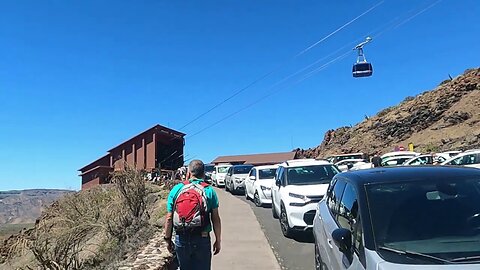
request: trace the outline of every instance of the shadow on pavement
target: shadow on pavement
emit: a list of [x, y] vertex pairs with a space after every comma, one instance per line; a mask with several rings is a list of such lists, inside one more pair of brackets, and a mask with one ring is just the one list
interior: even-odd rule
[[297, 242], [306, 243], [314, 243], [314, 240], [312, 232], [299, 232], [295, 234], [291, 239], [297, 241]]

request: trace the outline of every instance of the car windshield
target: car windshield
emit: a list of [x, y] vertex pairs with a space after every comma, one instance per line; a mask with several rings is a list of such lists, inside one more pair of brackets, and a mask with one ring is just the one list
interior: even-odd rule
[[299, 185], [322, 184], [328, 184], [331, 180], [335, 174], [340, 172], [332, 165], [311, 165], [313, 166], [292, 167], [288, 168], [287, 177], [287, 181], [289, 185]]
[[225, 166], [221, 167], [218, 167], [217, 169], [218, 173], [227, 173], [227, 172], [229, 168], [229, 166]]
[[205, 172], [213, 172], [214, 170], [214, 166], [212, 165], [205, 165]]
[[245, 174], [249, 173], [249, 172], [253, 166], [235, 166], [233, 169], [233, 173], [236, 174]]
[[276, 169], [274, 168], [270, 169], [260, 169], [259, 172], [259, 179], [273, 179], [275, 177]]
[[[366, 186], [368, 207], [376, 246], [380, 253], [393, 250], [410, 253], [420, 253], [451, 261], [459, 261], [468, 257], [480, 256], [480, 179], [452, 179], [446, 180], [428, 179], [428, 180], [394, 183], [371, 184]], [[390, 253], [385, 259], [392, 258]]]

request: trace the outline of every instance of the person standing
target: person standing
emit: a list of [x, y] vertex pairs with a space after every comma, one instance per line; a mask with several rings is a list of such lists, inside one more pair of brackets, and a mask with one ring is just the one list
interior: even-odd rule
[[[215, 237], [215, 241], [213, 245], [213, 255], [219, 254], [221, 247], [221, 221], [219, 213], [219, 204], [217, 195], [214, 189], [204, 181], [205, 175], [205, 167], [203, 162], [199, 160], [192, 160], [189, 164], [186, 180], [174, 186], [170, 192], [167, 201], [167, 212], [164, 230], [164, 239], [167, 243], [170, 252], [175, 251], [178, 261], [181, 270], [211, 270], [212, 248], [210, 234], [213, 224], [213, 229]], [[175, 240], [172, 242], [172, 235], [175, 228]]]
[[374, 156], [371, 161], [374, 167], [374, 168], [379, 167], [381, 167], [381, 164], [382, 160], [377, 151]]

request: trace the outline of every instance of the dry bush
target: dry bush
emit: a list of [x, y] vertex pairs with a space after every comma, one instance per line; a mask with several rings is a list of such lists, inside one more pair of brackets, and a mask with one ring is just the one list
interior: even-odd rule
[[112, 184], [97, 187], [65, 196], [46, 209], [30, 233], [24, 237], [19, 237], [18, 242], [11, 250], [8, 258], [13, 260], [26, 250], [30, 251], [36, 259], [39, 268], [56, 270], [65, 269], [111, 269], [113, 264], [121, 260], [127, 252], [133, 252], [145, 243], [154, 232], [154, 227], [149, 224], [149, 216], [147, 212], [147, 197], [150, 191], [146, 186], [144, 174], [131, 168], [126, 168], [126, 171], [112, 173]]
[[47, 209], [44, 215], [36, 225], [34, 230], [31, 236], [29, 248], [43, 269], [82, 269], [86, 258], [97, 255], [93, 248], [89, 243], [89, 239], [102, 232], [107, 228], [103, 225], [102, 219], [104, 215], [104, 206], [108, 204], [114, 197], [114, 193], [108, 190], [104, 190], [99, 187], [88, 191], [65, 196], [65, 197]]

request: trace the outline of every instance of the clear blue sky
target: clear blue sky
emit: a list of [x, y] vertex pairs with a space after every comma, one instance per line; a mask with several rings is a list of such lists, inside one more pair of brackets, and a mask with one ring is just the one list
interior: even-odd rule
[[[224, 1], [19, 1], [0, 2], [0, 190], [32, 188], [65, 188], [78, 189], [80, 185], [77, 169], [101, 156], [110, 148], [157, 123], [173, 128], [179, 127], [263, 74], [281, 66], [280, 70], [181, 131], [192, 134], [230, 113], [251, 103], [270, 91], [269, 87], [282, 78], [381, 27], [397, 16], [408, 17], [408, 10], [418, 11], [436, 1], [430, 0], [408, 0], [388, 1], [305, 54], [292, 60], [292, 56], [322, 38], [375, 4], [378, 0], [300, 1]], [[353, 53], [299, 84], [283, 90], [250, 108], [186, 141], [186, 155], [210, 161], [217, 155], [288, 151], [298, 147], [306, 148], [318, 145], [327, 129], [354, 124], [388, 106], [396, 104], [405, 98], [433, 88], [450, 74], [454, 76], [480, 64], [480, 26], [478, 19], [480, 4], [477, 0], [443, 0], [431, 9], [397, 28], [386, 31], [366, 48], [367, 57], [374, 65], [374, 76], [367, 79], [352, 79], [351, 64], [356, 60]]]

